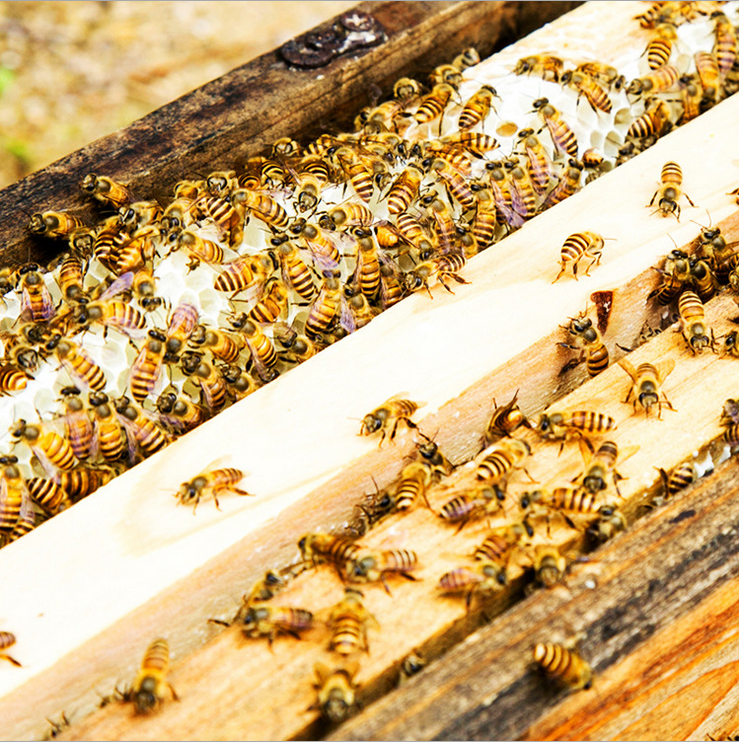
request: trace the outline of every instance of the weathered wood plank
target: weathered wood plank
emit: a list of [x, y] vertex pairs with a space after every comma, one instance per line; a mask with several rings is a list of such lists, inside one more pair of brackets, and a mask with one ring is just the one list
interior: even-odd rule
[[[738, 550], [735, 536], [739, 521], [739, 468], [733, 458], [677, 499], [650, 514], [593, 555], [591, 561], [573, 568], [564, 587], [534, 595], [475, 633], [406, 684], [336, 730], [328, 739], [625, 739], [696, 739], [701, 724], [730, 692], [739, 678], [739, 642], [736, 636]], [[531, 650], [537, 641], [567, 641], [582, 632], [581, 651], [597, 673], [593, 689], [572, 694], [549, 685], [532, 667]]]

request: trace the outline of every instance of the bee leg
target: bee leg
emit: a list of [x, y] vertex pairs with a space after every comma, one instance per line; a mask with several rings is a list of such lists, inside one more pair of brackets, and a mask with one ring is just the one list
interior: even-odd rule
[[695, 205], [690, 198], [687, 193], [683, 192], [683, 194], [692, 207], [695, 207]]
[[654, 201], [657, 196], [659, 191], [657, 190], [652, 197], [652, 198], [648, 204], [647, 203], [647, 207], [649, 207], [653, 205]]
[[227, 622], [222, 620], [213, 618], [209, 618], [207, 621], [208, 623], [212, 623], [220, 625], [227, 627], [229, 627], [233, 624], [231, 622]]
[[4, 654], [0, 654], [0, 659], [4, 659], [8, 661], [12, 664], [17, 667], [22, 667], [21, 663], [19, 662], [9, 655], [2, 653]]
[[180, 702], [180, 699], [174, 688], [171, 683], [168, 682], [167, 685], [171, 694], [172, 698], [172, 700]]
[[391, 593], [385, 574], [381, 575], [381, 581], [384, 589], [387, 594], [392, 597], [392, 593]]

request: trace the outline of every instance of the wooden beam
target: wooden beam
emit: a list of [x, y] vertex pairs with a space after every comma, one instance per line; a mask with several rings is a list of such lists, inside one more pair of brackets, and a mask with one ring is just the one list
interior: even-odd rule
[[[335, 731], [328, 739], [698, 739], [717, 728], [704, 723], [739, 680], [739, 645], [734, 627], [738, 607], [736, 570], [739, 559], [733, 534], [739, 523], [739, 468], [734, 458], [684, 494], [650, 514], [571, 571], [565, 586], [535, 594], [468, 638], [420, 674]], [[596, 671], [593, 689], [570, 694], [550, 684], [534, 669], [530, 653], [537, 641], [567, 641], [582, 632], [581, 651]]]

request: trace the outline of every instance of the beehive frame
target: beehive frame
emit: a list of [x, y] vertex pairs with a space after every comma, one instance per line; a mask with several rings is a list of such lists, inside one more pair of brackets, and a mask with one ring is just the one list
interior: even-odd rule
[[[456, 366], [448, 366], [439, 378], [429, 373], [439, 349], [431, 342], [418, 344], [413, 317], [428, 300], [423, 297], [413, 297], [394, 313], [394, 319], [379, 317], [363, 335], [331, 349], [317, 358], [311, 369], [300, 369], [272, 385], [239, 409], [239, 420], [262, 420], [269, 416], [273, 395], [291, 410], [301, 409], [293, 417], [293, 425], [312, 427], [317, 433], [336, 424], [342, 432], [336, 437], [322, 434], [315, 451], [307, 450], [284, 434], [261, 442], [248, 436], [246, 442], [252, 454], [264, 453], [261, 465], [279, 467], [284, 454], [280, 446], [294, 453], [300, 450], [306, 458], [293, 457], [293, 463], [305, 478], [303, 493], [314, 491], [310, 501], [302, 500], [292, 509], [290, 527], [283, 530], [272, 545], [265, 542], [256, 521], [260, 504], [244, 506], [243, 513], [254, 532], [253, 545], [260, 550], [259, 565], [269, 565], [295, 543], [297, 536], [315, 525], [315, 509], [330, 508], [332, 522], [337, 523], [349, 516], [350, 506], [367, 488], [366, 472], [384, 471], [388, 481], [405, 449], [368, 450], [367, 441], [347, 440], [345, 433], [356, 425], [345, 421], [347, 417], [359, 417], [371, 407], [402, 388], [418, 389], [417, 396], [426, 400], [424, 428], [432, 432], [439, 426], [439, 443], [452, 459], [458, 460], [470, 454], [478, 443], [469, 439], [466, 426], [481, 430], [487, 410], [479, 407], [482, 400], [494, 396], [505, 399], [515, 391], [522, 368], [530, 369], [535, 362], [540, 374], [529, 373], [530, 387], [521, 394], [522, 407], [533, 412], [543, 407], [555, 387], [558, 354], [553, 337], [560, 317], [575, 315], [595, 284], [557, 291], [558, 312], [551, 311], [551, 322], [546, 329], [537, 322], [535, 336], [524, 335], [525, 316], [518, 317], [519, 327], [511, 327], [511, 335], [517, 337], [517, 346], [505, 349], [493, 348], [490, 358], [458, 358]], [[225, 608], [222, 593], [217, 600], [215, 584], [207, 584], [218, 571], [218, 583], [248, 584], [247, 575], [259, 574], [259, 566], [242, 563], [239, 555], [249, 543], [248, 539], [226, 553], [221, 553], [207, 569], [192, 574], [189, 565], [181, 564], [183, 579], [188, 584], [175, 586], [152, 605], [146, 606], [135, 621], [126, 618], [124, 633], [107, 632], [100, 645], [88, 644], [86, 650], [88, 658], [111, 641], [118, 645], [117, 657], [111, 659], [111, 665], [136, 644], [143, 628], [157, 632], [156, 625], [172, 625], [172, 616], [186, 605], [193, 608], [190, 620], [178, 619], [183, 636], [189, 632], [196, 645], [204, 636], [203, 616], [216, 615]], [[543, 246], [547, 235], [581, 209], [586, 202], [595, 203], [606, 194], [614, 199], [610, 202], [628, 212], [644, 206], [633, 193], [622, 203], [615, 200], [619, 188], [616, 177], [623, 183], [651, 184], [663, 160], [687, 142], [695, 143], [701, 132], [722, 131], [722, 123], [731, 119], [731, 100], [696, 125], [676, 133], [635, 162], [631, 163], [548, 215], [543, 215], [505, 243], [513, 251], [531, 242]], [[480, 347], [479, 337], [484, 336], [487, 324], [479, 321], [482, 307], [498, 316], [507, 302], [504, 286], [517, 274], [505, 271], [493, 277], [486, 270], [484, 255], [470, 267], [469, 279], [473, 285], [464, 296], [450, 297], [435, 294], [433, 308], [437, 315], [447, 317], [437, 329], [443, 339], [443, 328], [466, 327], [467, 344], [458, 339], [461, 347]], [[321, 388], [320, 379], [333, 368], [361, 357], [366, 350], [380, 345], [381, 336], [390, 359], [407, 347], [423, 349], [418, 355], [416, 367], [405, 368], [406, 378], [378, 379], [370, 372], [353, 380], [356, 386], [331, 391], [336, 407], [335, 419], [329, 426], [327, 419], [315, 424], [316, 418], [326, 417], [326, 407], [318, 393], [315, 408], [307, 406], [300, 385]], [[204, 432], [197, 442], [182, 441], [172, 446], [168, 459], [148, 462], [120, 479], [103, 494], [109, 505], [122, 500], [116, 491], [144, 486], [155, 492], [171, 489], [171, 482], [181, 480], [177, 470], [183, 458], [205, 464], [222, 453], [215, 441], [209, 451], [203, 444], [209, 436]], [[604, 285], [622, 284], [624, 276], [640, 275], [636, 283], [648, 284], [649, 268], [666, 249], [659, 241], [665, 225], [651, 219], [642, 211], [634, 220], [638, 227], [640, 249], [636, 249], [633, 243], [615, 248], [603, 267], [608, 273], [597, 272], [596, 279]], [[715, 223], [724, 225], [725, 217], [736, 209], [730, 200], [717, 190], [720, 184], [731, 184], [734, 174], [716, 150], [716, 158], [701, 165], [711, 172], [711, 188], [703, 178], [703, 192], [699, 174], [685, 167], [702, 198], [701, 205], [709, 208]], [[640, 307], [624, 313], [620, 320], [622, 326], [613, 332], [627, 344], [632, 341], [645, 317], [645, 310]], [[163, 502], [160, 511], [147, 513], [147, 523], [173, 521], [167, 502]], [[197, 529], [228, 527], [217, 513], [197, 520]], [[102, 533], [109, 534], [129, 517], [136, 518], [136, 513], [130, 509], [120, 517], [111, 509], [113, 524], [110, 531], [96, 522]], [[697, 228], [684, 224], [676, 237], [680, 245], [689, 242]], [[710, 133], [705, 140], [707, 151], [721, 148], [720, 135]], [[309, 465], [321, 456], [322, 473], [311, 479]], [[538, 274], [549, 277], [550, 270], [543, 253]], [[136, 552], [136, 537], [123, 541], [126, 552]], [[209, 426], [229, 426], [228, 412]], [[326, 448], [336, 453], [336, 465], [324, 458]], [[63, 539], [65, 516], [58, 518], [59, 540]], [[34, 539], [42, 534], [32, 534], [24, 540], [30, 553]], [[333, 494], [342, 492], [347, 500], [339, 507]], [[7, 561], [9, 573], [19, 575], [21, 568]], [[538, 292], [547, 279], [528, 287], [529, 292]], [[85, 668], [85, 653], [76, 653], [80, 668]], [[152, 571], [156, 572], [155, 561], [142, 554]], [[229, 528], [241, 528], [239, 521], [231, 516]], [[315, 499], [319, 479], [328, 482], [320, 487], [320, 499]], [[477, 368], [496, 369], [495, 373], [478, 374]], [[476, 367], [467, 379], [462, 374], [472, 366]], [[190, 595], [189, 601], [179, 602], [184, 591]], [[617, 225], [605, 222], [603, 233]], [[344, 464], [356, 462], [347, 475]], [[69, 676], [59, 675], [58, 682], [69, 682]], [[629, 284], [632, 295], [637, 296], [637, 286]], [[188, 652], [185, 643], [179, 645], [178, 652]], [[535, 343], [536, 352], [524, 350]], [[296, 496], [302, 490], [289, 487]], [[425, 379], [420, 389], [417, 381], [421, 377]], [[531, 365], [521, 358], [531, 356]], [[548, 366], [544, 361], [550, 357], [553, 362]], [[521, 285], [520, 289], [525, 295], [527, 287]], [[378, 485], [387, 483], [380, 477]], [[731, 146], [728, 138], [723, 147]], [[44, 529], [51, 532], [51, 523]], [[111, 564], [121, 555], [114, 555]]]

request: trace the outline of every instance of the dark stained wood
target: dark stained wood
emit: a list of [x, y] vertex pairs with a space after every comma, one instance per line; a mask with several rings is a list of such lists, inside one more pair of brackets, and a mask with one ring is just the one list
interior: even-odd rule
[[324, 67], [308, 70], [289, 67], [277, 51], [270, 52], [193, 91], [124, 128], [94, 142], [0, 191], [0, 261], [3, 265], [23, 263], [30, 259], [47, 262], [60, 246], [32, 236], [26, 230], [29, 214], [49, 210], [73, 210], [89, 223], [97, 221], [97, 212], [79, 192], [79, 181], [89, 172], [104, 174], [128, 184], [139, 198], [169, 199], [173, 184], [182, 178], [223, 168], [232, 169], [248, 157], [263, 152], [274, 140], [288, 135], [305, 142], [323, 131], [345, 131], [361, 107], [369, 105], [377, 89], [387, 96], [394, 81], [405, 74], [425, 77], [436, 64], [449, 61], [464, 48], [474, 44], [484, 56], [575, 7], [579, 2], [364, 2], [356, 7], [374, 16], [388, 32], [388, 41], [380, 46], [337, 58]]
[[[680, 713], [680, 704], [699, 699], [711, 709], [739, 678], [739, 639], [726, 627], [735, 626], [739, 608], [736, 573], [739, 563], [736, 529], [739, 525], [739, 465], [733, 458], [684, 495], [652, 513], [572, 570], [566, 586], [531, 596], [504, 615], [473, 634], [416, 677], [337, 729], [328, 739], [515, 739], [523, 737], [534, 739], [688, 739], [707, 715]], [[547, 683], [532, 667], [531, 650], [537, 641], [566, 641], [581, 633], [580, 651], [597, 673], [593, 690], [570, 694]], [[634, 708], [652, 693], [663, 704], [640, 722]], [[710, 659], [713, 652], [730, 642], [733, 654], [722, 657], [723, 683]], [[694, 683], [691, 693], [685, 678], [696, 657], [705, 665], [702, 673], [689, 675]], [[628, 661], [638, 655], [643, 665]], [[608, 736], [621, 729], [622, 737]], [[680, 642], [668, 640], [672, 633]]]

